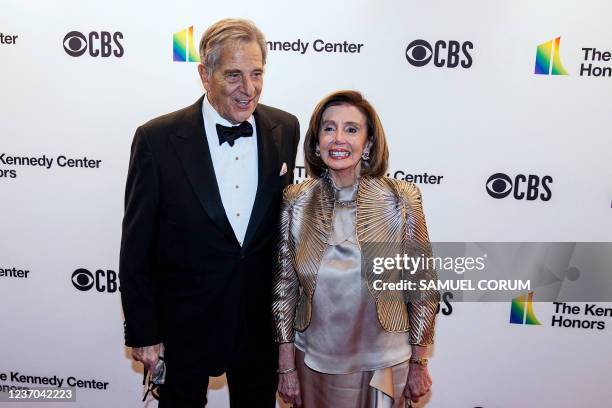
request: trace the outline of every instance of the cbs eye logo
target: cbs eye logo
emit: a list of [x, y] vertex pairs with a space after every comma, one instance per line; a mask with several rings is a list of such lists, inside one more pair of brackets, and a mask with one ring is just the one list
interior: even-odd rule
[[119, 58], [124, 55], [124, 48], [120, 41], [123, 39], [123, 34], [120, 32], [111, 33], [106, 31], [97, 32], [93, 31], [86, 36], [80, 32], [76, 31], [70, 31], [64, 38], [63, 43], [63, 47], [66, 53], [73, 57], [79, 57], [88, 52], [91, 57], [108, 57], [113, 56]]
[[469, 51], [473, 49], [473, 43], [469, 41], [461, 43], [457, 41], [446, 41], [440, 40], [435, 42], [433, 48], [429, 42], [421, 39], [418, 39], [411, 42], [407, 47], [405, 53], [406, 58], [410, 64], [416, 67], [422, 67], [426, 65], [433, 59], [434, 65], [439, 68], [445, 67], [448, 68], [455, 68], [459, 66], [466, 68], [470, 68], [473, 62], [472, 57]]
[[515, 199], [532, 201], [538, 199], [545, 201], [550, 201], [552, 194], [549, 184], [553, 182], [552, 176], [546, 176], [540, 177], [536, 175], [529, 175], [517, 174], [514, 179], [503, 173], [496, 173], [489, 177], [486, 183], [486, 189], [489, 195], [496, 199], [502, 199], [512, 194]]
[[94, 273], [91, 273], [88, 269], [80, 268], [73, 272], [71, 280], [74, 287], [81, 291], [88, 291], [95, 287], [98, 292], [103, 292], [114, 293], [117, 289], [117, 273], [111, 270], [103, 271], [105, 270], [98, 270]]

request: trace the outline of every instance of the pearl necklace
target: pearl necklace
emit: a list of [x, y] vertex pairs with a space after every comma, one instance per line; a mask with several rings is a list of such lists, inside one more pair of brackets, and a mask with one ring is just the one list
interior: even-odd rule
[[342, 207], [352, 207], [356, 205], [356, 200], [344, 200], [346, 201], [339, 200], [335, 200], [335, 203], [341, 206]]

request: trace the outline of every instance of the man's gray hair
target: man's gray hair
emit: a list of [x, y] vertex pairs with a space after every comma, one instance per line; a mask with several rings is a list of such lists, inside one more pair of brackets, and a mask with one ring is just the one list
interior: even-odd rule
[[256, 42], [261, 49], [263, 66], [266, 62], [267, 50], [265, 38], [263, 34], [252, 21], [244, 19], [224, 19], [215, 23], [206, 30], [201, 39], [199, 47], [200, 58], [209, 75], [213, 73], [217, 67], [219, 62], [221, 48], [228, 43], [236, 41], [243, 42]]

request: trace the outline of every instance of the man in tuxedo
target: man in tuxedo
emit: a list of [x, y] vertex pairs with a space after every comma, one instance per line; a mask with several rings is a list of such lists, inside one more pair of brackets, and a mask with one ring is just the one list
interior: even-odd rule
[[270, 309], [272, 262], [282, 190], [293, 181], [293, 171], [299, 139], [299, 125], [295, 115], [258, 103], [263, 84], [266, 44], [263, 35], [252, 22], [226, 18], [216, 23], [205, 32], [200, 43], [201, 62], [198, 71], [206, 92], [195, 104], [152, 120], [137, 129], [132, 146], [126, 189], [120, 260], [120, 287], [125, 320], [125, 338], [134, 358], [152, 370], [162, 349], [167, 370], [165, 383], [160, 390], [160, 408], [201, 407], [205, 405], [208, 377], [226, 373], [232, 407], [275, 407], [276, 349], [272, 336]]

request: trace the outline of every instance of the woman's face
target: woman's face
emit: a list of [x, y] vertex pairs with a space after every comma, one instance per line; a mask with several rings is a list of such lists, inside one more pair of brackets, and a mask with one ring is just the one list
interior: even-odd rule
[[335, 181], [345, 185], [351, 184], [360, 172], [360, 161], [367, 142], [367, 128], [365, 115], [356, 107], [348, 104], [342, 104], [329, 107], [323, 112], [320, 131], [318, 139], [321, 159], [326, 165]]

